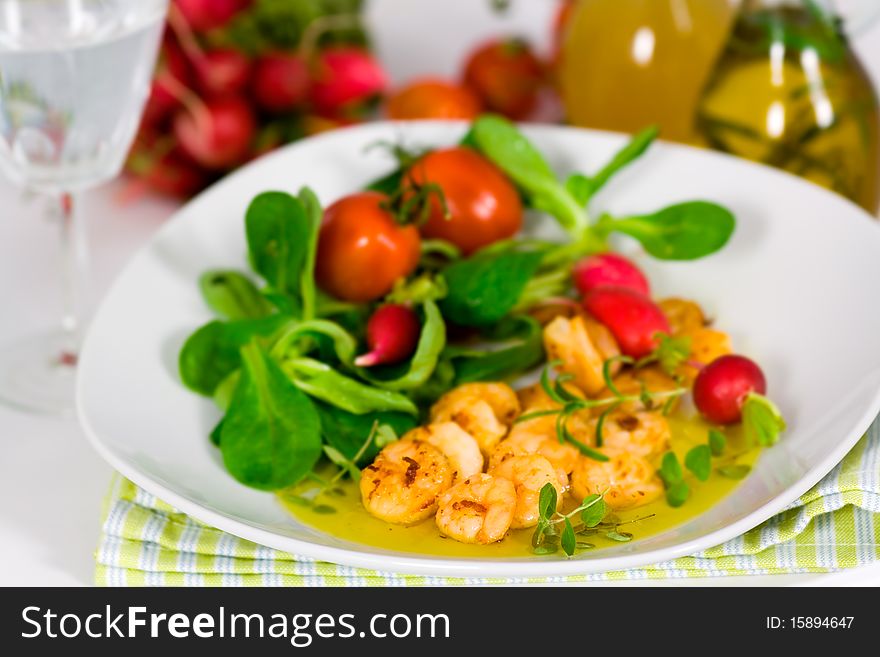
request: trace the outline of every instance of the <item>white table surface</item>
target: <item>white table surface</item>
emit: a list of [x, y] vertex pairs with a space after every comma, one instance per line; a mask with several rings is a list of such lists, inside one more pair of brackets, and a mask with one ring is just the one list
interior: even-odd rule
[[[99, 511], [112, 471], [90, 448], [76, 422], [28, 415], [0, 406], [0, 586], [87, 585], [93, 581], [93, 555], [99, 535]], [[379, 51], [395, 80], [426, 72], [453, 73], [470, 44], [495, 32], [519, 31], [544, 44], [552, 4], [546, 0], [516, 0], [514, 12], [501, 20], [486, 11], [487, 0], [373, 0], [370, 9]], [[4, 182], [0, 183], [0, 343], [53, 325], [59, 314], [59, 278], [56, 228], [39, 219], [39, 207], [28, 202]], [[115, 183], [86, 196], [83, 205], [91, 247], [93, 300], [98, 300], [135, 250], [143, 245], [176, 208], [172, 202], [150, 197], [122, 207], [115, 198], [122, 185]], [[880, 565], [830, 575], [795, 575], [658, 582], [665, 585], [829, 585], [833, 584], [880, 585]], [[880, 87], [880, 26], [857, 38], [857, 49]]]

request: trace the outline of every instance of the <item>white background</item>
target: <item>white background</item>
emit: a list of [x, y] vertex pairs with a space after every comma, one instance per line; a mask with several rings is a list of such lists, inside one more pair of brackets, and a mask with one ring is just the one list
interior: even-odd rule
[[[100, 506], [112, 472], [87, 445], [75, 422], [29, 416], [0, 406], [0, 585], [84, 585], [93, 582], [93, 554], [99, 535]], [[503, 19], [489, 13], [487, 0], [371, 0], [369, 13], [380, 56], [396, 81], [424, 73], [455, 74], [468, 48], [481, 39], [500, 32], [524, 34], [539, 44], [546, 44], [554, 0], [515, 0], [513, 10]], [[40, 219], [40, 208], [0, 180], [0, 343], [51, 326], [60, 313], [57, 228]], [[124, 207], [116, 200], [122, 186], [118, 182], [87, 195], [82, 204], [92, 252], [92, 300], [99, 298], [128, 259], [175, 210], [174, 203], [150, 198]], [[830, 577], [796, 576], [695, 581], [690, 584], [835, 583], [880, 584], [880, 567]], [[880, 87], [880, 27], [875, 27], [856, 38], [857, 51]]]

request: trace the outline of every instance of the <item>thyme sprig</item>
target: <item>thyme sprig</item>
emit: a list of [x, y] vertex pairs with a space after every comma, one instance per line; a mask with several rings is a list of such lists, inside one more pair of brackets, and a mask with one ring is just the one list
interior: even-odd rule
[[552, 382], [550, 378], [550, 369], [561, 365], [561, 361], [551, 361], [542, 372], [540, 383], [544, 391], [550, 399], [559, 404], [561, 408], [536, 411], [524, 414], [517, 419], [517, 423], [548, 416], [556, 416], [556, 431], [559, 442], [572, 444], [585, 456], [601, 462], [608, 461], [608, 457], [575, 437], [568, 428], [568, 420], [572, 415], [581, 411], [602, 408], [603, 410], [596, 423], [595, 446], [599, 449], [603, 443], [603, 429], [607, 417], [621, 405], [630, 402], [639, 402], [648, 408], [652, 408], [662, 401], [664, 410], [668, 409], [675, 400], [687, 392], [686, 388], [681, 387], [666, 391], [651, 392], [644, 384], [638, 394], [624, 394], [616, 386], [612, 378], [611, 369], [616, 362], [634, 364], [635, 360], [626, 356], [616, 356], [605, 361], [603, 365], [603, 378], [611, 396], [598, 399], [586, 399], [576, 396], [563, 385], [575, 377], [567, 373], [562, 373]]
[[561, 549], [569, 557], [573, 556], [577, 551], [595, 548], [594, 544], [583, 539], [600, 535], [607, 539], [618, 542], [628, 542], [634, 537], [631, 533], [619, 530], [622, 526], [651, 518], [654, 514], [623, 522], [611, 511], [603, 499], [607, 491], [587, 496], [576, 508], [567, 513], [563, 513], [557, 510], [558, 499], [556, 488], [549, 482], [540, 490], [539, 505], [539, 519], [531, 540], [534, 554], [545, 555], [554, 553]]
[[355, 482], [360, 481], [361, 471], [357, 464], [364, 456], [371, 445], [375, 444], [379, 449], [399, 439], [391, 425], [381, 424], [377, 420], [373, 424], [369, 434], [353, 457], [349, 459], [340, 451], [334, 447], [324, 444], [323, 449], [324, 453], [328, 460], [339, 469], [329, 480], [312, 471], [306, 477], [319, 485], [301, 494], [296, 494], [289, 491], [282, 493], [284, 499], [298, 505], [311, 508], [313, 512], [324, 514], [336, 513], [336, 509], [331, 505], [318, 503], [319, 498], [326, 495], [344, 496], [344, 491], [338, 486], [344, 477], [348, 476]]

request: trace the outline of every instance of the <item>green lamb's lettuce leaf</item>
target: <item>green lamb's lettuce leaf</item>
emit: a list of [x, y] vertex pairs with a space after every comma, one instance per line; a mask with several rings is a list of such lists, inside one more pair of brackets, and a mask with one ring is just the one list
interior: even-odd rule
[[232, 321], [226, 322], [215, 320], [201, 327], [186, 340], [179, 356], [179, 372], [183, 383], [191, 390], [205, 396], [212, 396], [222, 381], [241, 366], [240, 348], [256, 337], [269, 339], [290, 320], [282, 315], [271, 315], [264, 318]]
[[247, 276], [239, 272], [214, 270], [207, 272], [200, 277], [199, 285], [203, 296], [207, 304], [213, 311], [229, 320], [258, 319], [266, 316], [272, 313], [272, 306]]
[[457, 385], [470, 382], [504, 380], [537, 366], [544, 360], [543, 336], [541, 326], [534, 318], [524, 315], [504, 319], [482, 337], [488, 340], [505, 344], [503, 348], [464, 352], [456, 355], [454, 351], [450, 352], [456, 376], [455, 381]]
[[468, 141], [494, 163], [512, 180], [525, 195], [532, 206], [553, 215], [567, 230], [580, 237], [588, 227], [589, 220], [578, 201], [559, 180], [541, 153], [519, 130], [513, 123], [497, 115], [483, 115], [473, 123]]
[[[323, 402], [314, 401], [321, 420], [322, 434], [326, 443], [335, 448], [348, 459], [354, 459], [362, 447], [365, 439], [377, 424], [388, 426], [400, 437], [417, 425], [416, 419], [408, 414], [397, 412], [377, 412], [362, 414], [353, 414]], [[358, 461], [358, 465], [365, 465], [374, 459], [380, 447], [374, 440], [363, 453]]]
[[482, 327], [489, 326], [499, 321], [512, 310], [519, 300], [528, 283], [540, 266], [543, 254], [535, 251], [521, 251], [509, 249], [497, 252], [478, 253], [467, 259], [453, 263], [443, 272], [449, 291], [447, 297], [440, 302], [443, 315], [449, 320], [461, 326]]
[[220, 447], [225, 466], [238, 481], [253, 488], [272, 491], [287, 487], [299, 481], [313, 468], [321, 454], [321, 430], [319, 417], [310, 399], [290, 382], [278, 366], [254, 341], [241, 348], [242, 373], [220, 431]]
[[735, 229], [735, 218], [729, 210], [714, 203], [703, 201], [693, 201], [670, 206], [653, 214], [616, 219], [603, 216], [597, 227], [602, 233], [619, 232], [638, 240], [649, 254], [661, 260], [694, 260], [711, 254], [721, 249], [729, 240]]
[[743, 424], [747, 436], [753, 444], [757, 444], [761, 446], [772, 446], [778, 441], [779, 435], [786, 429], [786, 424], [777, 406], [766, 397], [756, 393], [751, 393], [746, 399], [742, 409]]
[[288, 310], [304, 319], [313, 318], [315, 310], [315, 299], [314, 266], [318, 231], [321, 219], [321, 208], [315, 196], [309, 189], [303, 189], [298, 198], [283, 192], [267, 192], [259, 195], [250, 204], [245, 219], [249, 256], [253, 269], [267, 281], [271, 291], [290, 300]]
[[397, 411], [417, 416], [418, 410], [415, 404], [406, 396], [398, 392], [381, 389], [346, 376], [323, 362], [308, 358], [297, 358], [282, 362], [282, 367], [297, 387], [311, 396], [354, 414], [361, 414], [385, 411]]

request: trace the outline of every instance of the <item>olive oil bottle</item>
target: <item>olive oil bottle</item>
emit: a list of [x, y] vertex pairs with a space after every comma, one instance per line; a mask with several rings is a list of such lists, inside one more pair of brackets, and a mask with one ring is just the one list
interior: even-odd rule
[[880, 120], [877, 97], [868, 77], [848, 45], [841, 22], [834, 14], [830, 4], [821, 0], [744, 0], [727, 44], [704, 91], [697, 113], [696, 128], [701, 140], [710, 147], [787, 170], [836, 191], [876, 214], [880, 200]]
[[574, 125], [633, 133], [651, 124], [660, 126], [662, 138], [686, 142], [693, 141], [694, 114], [701, 92], [723, 46], [732, 21], [737, 0], [576, 0], [562, 44], [558, 68], [559, 84], [568, 121]]

